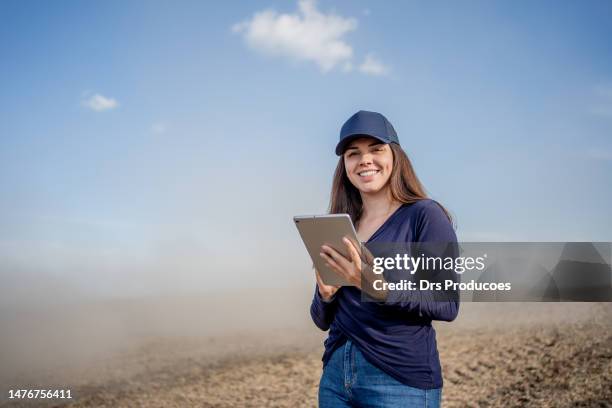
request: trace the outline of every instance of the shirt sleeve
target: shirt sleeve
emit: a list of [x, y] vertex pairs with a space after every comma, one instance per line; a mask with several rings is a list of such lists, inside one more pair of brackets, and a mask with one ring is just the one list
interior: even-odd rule
[[310, 310], [311, 317], [316, 326], [320, 329], [324, 331], [328, 330], [335, 316], [337, 305], [337, 298], [338, 292], [336, 292], [330, 301], [326, 302], [320, 295], [317, 285], [315, 285], [315, 291], [311, 305]]
[[[452, 321], [457, 317], [459, 308], [459, 295], [457, 291], [434, 290], [406, 290], [404, 291], [390, 291], [384, 304], [390, 306], [399, 308], [404, 311], [417, 314], [421, 317], [433, 320]], [[442, 248], [439, 253], [431, 253], [432, 256], [455, 257], [459, 255], [457, 240], [452, 224], [438, 203], [432, 200], [427, 200], [418, 215], [415, 227], [415, 233], [416, 241], [420, 243], [439, 243], [443, 245], [422, 245], [432, 251]], [[454, 271], [449, 272], [441, 271], [427, 271], [427, 273], [436, 273], [440, 276], [434, 277], [434, 281], [443, 281], [442, 274], [449, 274], [449, 279], [459, 279]]]

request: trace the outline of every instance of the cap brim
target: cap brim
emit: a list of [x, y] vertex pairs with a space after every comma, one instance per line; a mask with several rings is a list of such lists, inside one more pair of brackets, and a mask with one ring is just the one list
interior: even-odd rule
[[344, 152], [349, 143], [356, 139], [364, 137], [368, 137], [373, 138], [379, 140], [383, 143], [388, 144], [391, 142], [384, 138], [377, 136], [359, 133], [357, 134], [348, 135], [341, 140], [337, 145], [335, 149], [336, 156], [341, 156]]

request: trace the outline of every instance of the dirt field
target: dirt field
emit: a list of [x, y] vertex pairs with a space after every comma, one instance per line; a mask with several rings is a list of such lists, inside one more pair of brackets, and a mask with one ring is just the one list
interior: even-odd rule
[[[444, 375], [443, 405], [447, 407], [483, 406], [498, 407], [542, 406], [547, 407], [612, 407], [612, 304], [575, 304], [464, 304], [458, 321], [437, 325], [439, 346]], [[287, 330], [277, 329], [262, 333], [247, 331], [214, 336], [176, 336], [146, 337], [123, 351], [105, 355], [84, 367], [68, 367], [39, 382], [48, 385], [53, 383], [71, 387], [75, 397], [72, 402], [60, 406], [79, 407], [187, 407], [316, 407], [317, 386], [321, 372], [322, 334], [313, 326]], [[34, 406], [5, 401], [1, 406]]]

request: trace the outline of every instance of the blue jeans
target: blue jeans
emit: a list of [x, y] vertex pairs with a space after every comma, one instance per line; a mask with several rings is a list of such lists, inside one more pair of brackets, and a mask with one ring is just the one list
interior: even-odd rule
[[318, 398], [320, 408], [352, 407], [369, 408], [404, 407], [435, 408], [440, 407], [442, 389], [421, 389], [408, 386], [400, 382], [368, 362], [360, 351], [351, 341], [347, 340], [344, 345], [335, 350], [325, 367], [320, 381]]

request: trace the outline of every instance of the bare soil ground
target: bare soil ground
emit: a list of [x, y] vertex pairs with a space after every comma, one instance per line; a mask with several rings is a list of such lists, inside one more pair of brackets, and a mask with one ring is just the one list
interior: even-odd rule
[[[261, 333], [254, 331], [236, 332], [213, 336], [177, 336], [147, 337], [120, 352], [106, 355], [84, 367], [71, 367], [38, 377], [37, 384], [71, 387], [75, 398], [71, 401], [49, 401], [46, 406], [91, 407], [312, 407], [317, 406], [317, 387], [321, 372], [322, 341], [325, 335], [312, 326], [287, 330], [277, 329]], [[443, 407], [612, 407], [612, 304], [575, 304], [464, 304], [460, 318], [453, 323], [437, 325], [438, 341], [444, 376]], [[0, 406], [41, 406], [41, 400], [37, 404], [6, 400]]]

